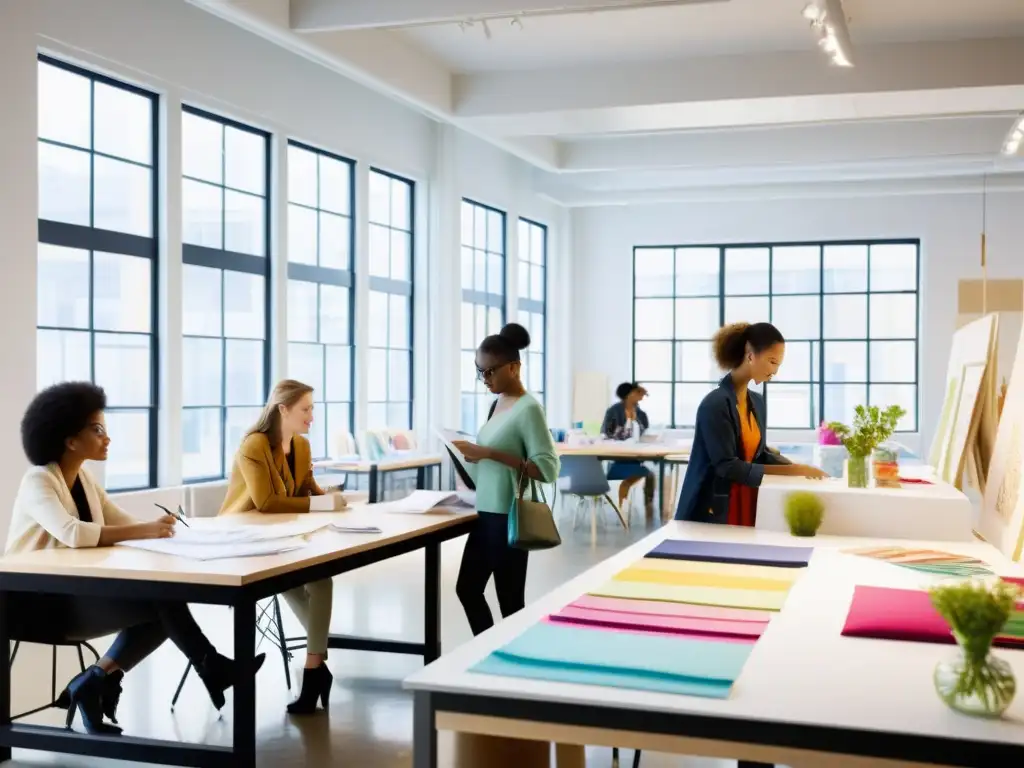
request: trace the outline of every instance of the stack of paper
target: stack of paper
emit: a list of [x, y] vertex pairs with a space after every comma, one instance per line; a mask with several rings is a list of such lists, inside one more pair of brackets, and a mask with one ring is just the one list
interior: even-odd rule
[[777, 611], [781, 610], [788, 592], [808, 562], [813, 550], [804, 548], [666, 540], [638, 562], [615, 575], [610, 581], [577, 599], [479, 663], [473, 671], [490, 674], [724, 698], [742, 670], [743, 663]]
[[992, 575], [992, 571], [987, 564], [975, 558], [937, 550], [912, 549], [896, 546], [889, 547], [863, 548], [845, 550], [846, 553], [877, 559], [907, 568], [933, 574], [964, 577]]
[[416, 490], [409, 495], [399, 500], [379, 503], [372, 505], [367, 509], [376, 512], [399, 513], [426, 513], [445, 507], [458, 507], [470, 509], [475, 508], [475, 494], [467, 492]]
[[197, 543], [175, 538], [128, 541], [118, 544], [121, 546], [177, 556], [200, 561], [271, 555], [292, 551], [305, 546], [306, 541], [301, 538], [225, 543]]

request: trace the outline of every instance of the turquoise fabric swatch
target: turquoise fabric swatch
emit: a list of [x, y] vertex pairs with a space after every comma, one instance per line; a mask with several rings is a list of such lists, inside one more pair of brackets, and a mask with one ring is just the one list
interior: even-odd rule
[[542, 622], [532, 627], [472, 669], [479, 672], [545, 679], [719, 697], [726, 697], [732, 683], [739, 675], [753, 647], [749, 644], [607, 631]]
[[537, 666], [506, 660], [493, 653], [472, 668], [472, 672], [508, 677], [538, 679], [542, 681], [591, 685], [722, 699], [729, 697], [731, 683], [651, 677], [641, 677], [595, 669], [583, 669], [554, 666]]

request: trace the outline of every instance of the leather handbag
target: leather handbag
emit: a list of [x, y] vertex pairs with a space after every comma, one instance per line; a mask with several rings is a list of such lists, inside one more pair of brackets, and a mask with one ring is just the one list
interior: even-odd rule
[[[518, 497], [513, 499], [508, 516], [508, 546], [527, 551], [549, 549], [561, 545], [561, 540], [552, 511], [546, 501], [542, 486], [538, 495], [538, 483], [526, 475], [527, 462], [523, 461], [517, 477]], [[531, 489], [531, 499], [524, 498], [527, 479]]]

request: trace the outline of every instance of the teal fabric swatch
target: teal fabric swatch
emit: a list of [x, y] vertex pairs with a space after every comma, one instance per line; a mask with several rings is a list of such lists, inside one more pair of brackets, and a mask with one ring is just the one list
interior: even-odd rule
[[702, 640], [575, 627], [542, 622], [532, 627], [472, 669], [478, 672], [573, 682], [720, 697], [726, 697], [732, 683], [739, 675], [752, 649], [753, 644]]

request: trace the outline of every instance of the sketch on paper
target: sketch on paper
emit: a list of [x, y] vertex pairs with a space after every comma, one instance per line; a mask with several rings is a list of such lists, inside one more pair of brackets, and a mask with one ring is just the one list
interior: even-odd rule
[[1007, 452], [1005, 456], [1006, 466], [1005, 473], [998, 489], [995, 505], [996, 510], [1007, 523], [1011, 521], [1019, 499], [1021, 481], [1022, 463], [1021, 427], [1020, 423], [1012, 425], [1012, 432]]
[[958, 390], [963, 378], [958, 371], [958, 375], [950, 377], [947, 383], [946, 393], [943, 404], [938, 425], [930, 454], [930, 463], [936, 470], [940, 472], [943, 456], [948, 446], [950, 435], [949, 430], [952, 423], [953, 410], [958, 398]]

